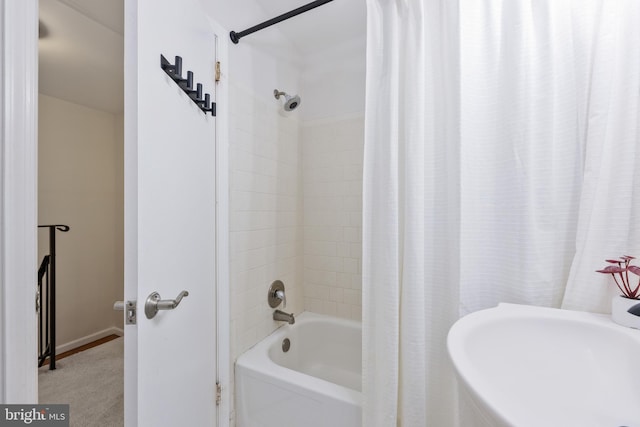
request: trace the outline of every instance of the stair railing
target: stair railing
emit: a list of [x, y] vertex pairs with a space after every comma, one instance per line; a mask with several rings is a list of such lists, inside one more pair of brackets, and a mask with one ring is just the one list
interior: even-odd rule
[[56, 370], [56, 323], [56, 230], [63, 232], [69, 232], [70, 226], [57, 224], [55, 225], [39, 225], [38, 228], [49, 228], [49, 254], [45, 255], [38, 269], [38, 280], [36, 304], [39, 318], [38, 323], [39, 328], [38, 339], [38, 367], [42, 367], [48, 357], [49, 361], [49, 370]]

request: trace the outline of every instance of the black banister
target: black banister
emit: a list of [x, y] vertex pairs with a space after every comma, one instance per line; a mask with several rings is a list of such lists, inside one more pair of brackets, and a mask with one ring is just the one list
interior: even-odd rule
[[273, 25], [301, 14], [332, 1], [334, 0], [317, 0], [266, 21], [240, 32], [230, 31], [230, 37], [233, 43], [237, 45], [241, 38], [258, 31]]
[[[44, 256], [43, 260], [38, 270], [38, 295], [39, 317], [39, 346], [38, 365], [39, 367], [43, 365], [47, 356], [49, 359], [49, 369], [52, 370], [56, 369], [55, 364], [56, 348], [56, 265], [55, 261], [56, 257], [56, 230], [63, 232], [68, 232], [71, 228], [66, 225], [57, 224], [53, 225], [39, 225], [38, 228], [49, 228], [49, 254]], [[42, 304], [43, 297], [43, 293], [46, 293], [45, 305]], [[43, 279], [46, 275], [46, 285], [43, 290]], [[46, 316], [42, 313], [46, 310]]]

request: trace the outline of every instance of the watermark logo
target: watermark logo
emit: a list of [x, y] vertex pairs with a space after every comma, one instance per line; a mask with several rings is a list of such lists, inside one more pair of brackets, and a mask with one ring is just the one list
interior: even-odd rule
[[69, 404], [41, 405], [13, 405], [0, 405], [0, 427], [30, 426], [45, 427], [69, 427]]

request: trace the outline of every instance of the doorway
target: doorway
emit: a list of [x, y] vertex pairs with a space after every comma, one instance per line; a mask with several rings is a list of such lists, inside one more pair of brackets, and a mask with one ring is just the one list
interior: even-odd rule
[[[38, 217], [38, 225], [63, 224], [70, 226], [69, 232], [57, 234], [56, 243], [56, 352], [58, 356], [55, 371], [49, 371], [46, 365], [39, 369], [39, 399], [41, 403], [70, 403], [73, 412], [81, 412], [83, 404], [96, 413], [102, 412], [81, 393], [68, 394], [70, 388], [84, 389], [89, 395], [92, 382], [105, 395], [99, 400], [119, 411], [122, 421], [122, 343], [102, 344], [111, 338], [123, 335], [123, 315], [113, 310], [114, 301], [123, 299], [123, 266], [124, 254], [123, 225], [123, 198], [124, 84], [123, 80], [124, 10], [123, 1], [65, 0], [39, 0], [39, 26]], [[43, 259], [49, 248], [49, 232], [38, 231], [38, 259]], [[107, 378], [95, 378], [105, 358], [111, 359], [108, 364], [113, 375]], [[78, 401], [69, 401], [76, 394]]]

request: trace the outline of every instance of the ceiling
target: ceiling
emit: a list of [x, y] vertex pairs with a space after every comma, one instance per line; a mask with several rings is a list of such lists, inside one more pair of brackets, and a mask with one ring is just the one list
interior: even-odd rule
[[39, 91], [44, 94], [93, 108], [119, 114], [123, 111], [123, 60], [124, 56], [123, 19], [123, 0], [39, 0], [40, 19], [46, 28], [47, 35], [39, 40]]
[[[121, 113], [123, 109], [123, 88], [124, 0], [40, 0], [40, 18], [47, 30], [47, 36], [40, 39], [39, 71], [40, 93], [112, 113]], [[339, 45], [345, 41], [364, 38], [366, 29], [366, 11], [365, 0], [335, 0], [263, 31], [279, 31], [299, 55], [306, 57]], [[225, 27], [238, 32], [306, 4], [312, 0], [202, 0], [208, 9], [216, 12], [215, 18]], [[261, 35], [255, 33], [242, 40], [254, 40]]]
[[[282, 33], [288, 41], [292, 43], [296, 51], [303, 56], [309, 56], [321, 51], [334, 47], [346, 41], [366, 37], [366, 5], [365, 0], [335, 0], [276, 25], [265, 31], [276, 29]], [[237, 32], [297, 8], [310, 2], [312, 0], [262, 0], [258, 2], [263, 12], [263, 16], [256, 22], [252, 22], [241, 28], [237, 27], [232, 28]], [[247, 36], [247, 40], [254, 37], [260, 37], [258, 33]]]

